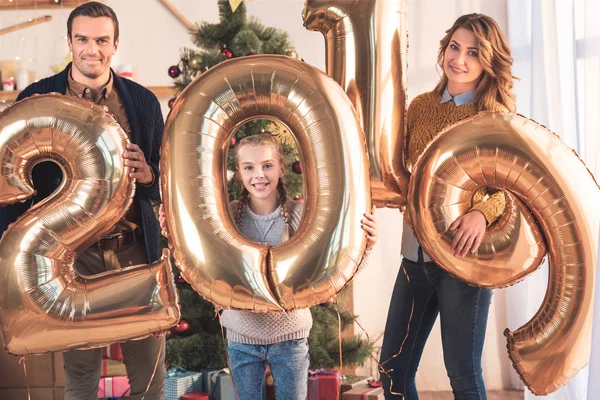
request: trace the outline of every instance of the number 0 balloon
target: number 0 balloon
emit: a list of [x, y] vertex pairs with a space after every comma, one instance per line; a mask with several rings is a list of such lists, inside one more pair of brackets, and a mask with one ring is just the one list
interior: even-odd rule
[[[360, 222], [363, 213], [370, 209], [371, 203], [365, 141], [356, 115], [343, 90], [331, 79], [315, 68], [303, 62], [284, 56], [261, 55], [239, 58], [221, 63], [204, 73], [185, 89], [175, 102], [166, 124], [161, 160], [161, 179], [170, 244], [176, 262], [185, 278], [197, 292], [220, 307], [266, 311], [301, 308], [324, 302], [337, 293], [352, 277], [363, 257], [366, 241]], [[250, 120], [259, 118], [277, 120], [286, 125], [296, 138], [302, 160], [305, 179], [304, 216], [300, 227], [289, 242], [273, 248], [246, 240], [234, 226], [229, 212], [225, 173], [225, 159], [231, 136], [237, 128]]]

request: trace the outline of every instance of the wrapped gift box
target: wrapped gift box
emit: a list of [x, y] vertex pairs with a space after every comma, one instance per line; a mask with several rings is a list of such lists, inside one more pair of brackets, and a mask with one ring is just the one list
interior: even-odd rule
[[185, 394], [181, 396], [180, 400], [209, 400], [209, 397], [207, 393], [194, 392], [196, 393], [191, 393]]
[[180, 367], [168, 369], [167, 374], [165, 388], [165, 400], [179, 400], [182, 395], [189, 393], [202, 392], [204, 387], [202, 377], [203, 373], [199, 372], [188, 371]]
[[122, 361], [110, 359], [103, 359], [102, 362], [101, 376], [104, 377], [122, 376], [126, 376], [127, 374], [126, 368], [124, 362]]
[[322, 369], [314, 371], [309, 371], [308, 384], [308, 396], [307, 400], [339, 400], [340, 386], [340, 376], [339, 372]]
[[374, 379], [369, 376], [364, 376], [346, 375], [341, 381], [341, 385], [340, 392], [343, 393], [354, 388], [366, 385], [370, 381]]
[[120, 360], [120, 361], [124, 360], [120, 344], [119, 343], [115, 343], [103, 348], [103, 358], [106, 359]]
[[384, 393], [383, 388], [379, 387], [373, 388], [366, 385], [362, 385], [362, 386], [354, 388], [342, 394], [342, 400], [384, 400]]
[[209, 396], [209, 400], [236, 400], [236, 397], [230, 372], [228, 368], [222, 368], [224, 369], [210, 370], [203, 370], [204, 377], [205, 391]]
[[129, 381], [127, 376], [114, 376], [112, 377], [104, 377], [100, 378], [98, 394], [98, 398], [115, 397], [127, 397], [130, 393], [130, 388]]

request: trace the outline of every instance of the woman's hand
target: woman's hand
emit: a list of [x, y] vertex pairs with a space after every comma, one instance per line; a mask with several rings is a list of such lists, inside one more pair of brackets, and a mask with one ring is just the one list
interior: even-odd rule
[[166, 228], [166, 213], [165, 215], [163, 204], [161, 203], [159, 207], [159, 223], [161, 230], [161, 234], [167, 238], [168, 234]]
[[485, 234], [487, 221], [483, 213], [479, 211], [475, 210], [457, 218], [450, 226], [448, 230], [457, 230], [457, 231], [451, 244], [451, 249], [455, 257], [465, 257], [469, 250], [473, 253], [475, 253], [479, 247]]
[[371, 213], [365, 213], [364, 216], [365, 218], [361, 220], [361, 227], [365, 232], [367, 238], [367, 242], [366, 251], [370, 251], [376, 243], [377, 239], [377, 233], [378, 233], [376, 220], [373, 214], [375, 208], [372, 208]]

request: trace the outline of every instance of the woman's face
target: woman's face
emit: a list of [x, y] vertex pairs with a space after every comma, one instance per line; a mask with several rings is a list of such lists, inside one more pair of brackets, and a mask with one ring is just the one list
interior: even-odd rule
[[450, 42], [445, 51], [443, 64], [444, 72], [448, 79], [448, 90], [451, 95], [463, 94], [475, 89], [478, 81], [483, 71], [483, 68], [479, 59], [479, 54], [478, 45], [474, 34], [470, 31], [464, 28], [459, 28], [454, 33], [451, 38]]

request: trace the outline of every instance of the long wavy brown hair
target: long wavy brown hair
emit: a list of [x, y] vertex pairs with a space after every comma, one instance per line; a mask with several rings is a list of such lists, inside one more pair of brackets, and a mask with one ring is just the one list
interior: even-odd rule
[[[248, 136], [242, 139], [237, 145], [235, 153], [236, 168], [239, 172], [239, 161], [238, 157], [241, 148], [245, 146], [255, 146], [264, 145], [273, 147], [281, 165], [285, 168], [285, 162], [283, 150], [280, 142], [273, 136], [267, 133], [261, 133]], [[282, 241], [288, 240], [292, 233], [291, 227], [289, 221], [290, 220], [287, 205], [287, 191], [281, 176], [277, 184], [278, 200], [280, 207], [280, 215], [283, 219], [286, 227]], [[234, 216], [234, 220], [238, 228], [241, 229], [245, 211], [250, 199], [250, 194], [244, 185], [242, 187], [239, 198], [238, 206]]]
[[473, 101], [479, 111], [498, 109], [498, 104], [502, 105], [511, 111], [515, 111], [515, 101], [516, 97], [512, 90], [514, 77], [511, 71], [513, 60], [510, 47], [504, 35], [494, 19], [486, 15], [473, 13], [459, 17], [440, 42], [440, 46], [438, 54], [438, 64], [442, 70], [442, 76], [434, 90], [442, 95], [448, 83], [448, 79], [444, 72], [443, 64], [445, 52], [455, 31], [461, 28], [466, 29], [474, 34], [477, 42], [479, 60], [483, 66], [483, 71], [475, 89]]

